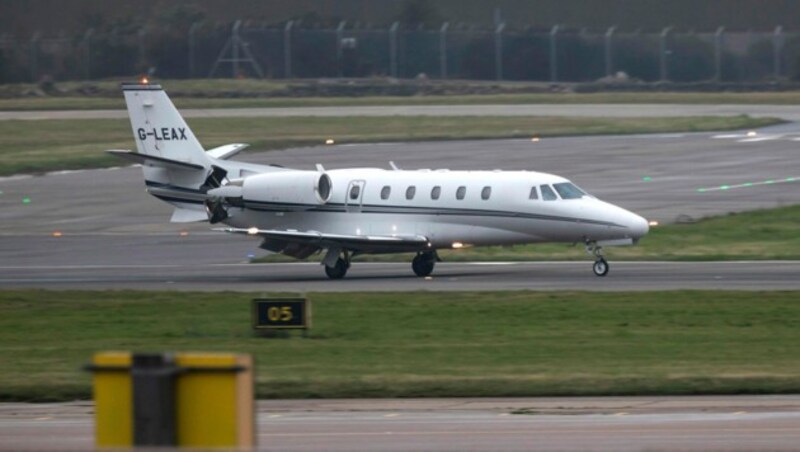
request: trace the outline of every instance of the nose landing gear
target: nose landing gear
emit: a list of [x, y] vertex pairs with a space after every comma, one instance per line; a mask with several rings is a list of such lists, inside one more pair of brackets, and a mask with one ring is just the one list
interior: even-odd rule
[[596, 259], [593, 265], [593, 271], [595, 275], [599, 277], [603, 277], [607, 275], [609, 271], [610, 267], [608, 263], [603, 256], [602, 251], [602, 247], [598, 245], [595, 241], [586, 241], [586, 249], [587, 253], [593, 255]]
[[593, 271], [595, 275], [601, 277], [606, 276], [609, 270], [609, 266], [606, 260], [602, 256], [594, 262], [593, 267]]

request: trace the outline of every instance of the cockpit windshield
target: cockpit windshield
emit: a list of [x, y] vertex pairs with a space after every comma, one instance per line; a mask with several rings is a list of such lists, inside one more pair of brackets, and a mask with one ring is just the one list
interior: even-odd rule
[[562, 183], [556, 183], [552, 185], [558, 193], [562, 199], [566, 200], [573, 199], [578, 199], [588, 195], [573, 184], [568, 182]]

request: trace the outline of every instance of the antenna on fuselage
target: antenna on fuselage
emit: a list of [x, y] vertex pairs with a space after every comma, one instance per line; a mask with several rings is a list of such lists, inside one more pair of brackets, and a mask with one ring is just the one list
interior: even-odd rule
[[325, 172], [325, 170], [322, 164], [318, 163], [317, 162], [316, 167], [317, 171], [321, 172]]
[[400, 169], [393, 161], [389, 161], [389, 164], [392, 169], [392, 170], [396, 171], [400, 171]]

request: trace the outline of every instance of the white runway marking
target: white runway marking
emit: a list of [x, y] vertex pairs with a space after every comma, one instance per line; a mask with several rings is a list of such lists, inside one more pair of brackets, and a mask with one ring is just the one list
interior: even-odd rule
[[764, 136], [750, 137], [739, 140], [739, 142], [747, 143], [752, 142], [756, 142], [776, 140], [783, 138], [783, 135], [772, 135], [770, 136]]

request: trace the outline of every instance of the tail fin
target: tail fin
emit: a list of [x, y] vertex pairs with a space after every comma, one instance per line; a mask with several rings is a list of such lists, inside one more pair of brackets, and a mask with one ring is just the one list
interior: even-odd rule
[[206, 219], [204, 211], [204, 202], [207, 198], [206, 193], [210, 188], [218, 187], [226, 174], [225, 170], [214, 165], [193, 133], [160, 85], [140, 84], [122, 84], [124, 95], [138, 152], [109, 151], [125, 159], [141, 162], [148, 191], [154, 196], [177, 207], [172, 221], [195, 221]]
[[160, 85], [138, 84], [123, 84], [122, 86], [133, 131], [136, 141], [137, 151], [142, 154], [195, 164], [210, 168], [210, 162], [203, 148], [176, 108]]

